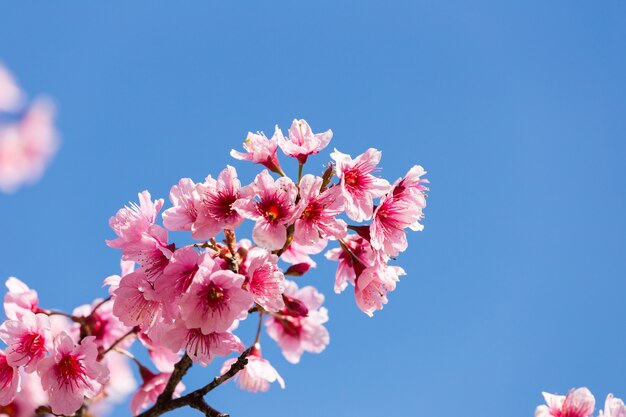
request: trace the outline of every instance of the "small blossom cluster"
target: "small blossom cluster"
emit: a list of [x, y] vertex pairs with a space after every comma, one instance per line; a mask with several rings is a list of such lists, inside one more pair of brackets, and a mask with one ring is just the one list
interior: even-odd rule
[[[353, 285], [357, 307], [370, 316], [382, 308], [405, 270], [389, 263], [408, 247], [406, 230], [420, 231], [427, 191], [423, 168], [415, 166], [393, 183], [377, 176], [381, 152], [372, 148], [354, 158], [335, 149], [325, 170], [318, 175], [303, 172], [308, 159], [328, 146], [333, 132], [314, 133], [305, 120], [294, 120], [286, 136], [277, 126], [271, 139], [260, 133], [248, 133], [243, 152], [231, 151], [232, 157], [265, 166], [249, 184], [242, 184], [235, 167], [227, 166], [216, 177], [208, 176], [200, 183], [185, 177], [170, 189], [171, 207], [164, 209], [164, 199], [154, 199], [147, 190], [138, 194], [138, 201], [120, 209], [108, 222], [116, 237], [106, 243], [121, 252], [121, 274], [105, 278], [110, 297], [76, 309], [70, 316], [39, 308], [36, 293], [14, 278], [9, 280], [5, 307], [8, 319], [0, 328], [0, 337], [8, 346], [0, 358], [0, 405], [14, 404], [19, 398], [21, 376], [34, 375], [47, 395], [38, 406], [46, 405], [51, 413], [70, 415], [89, 405], [104, 408], [118, 386], [109, 382], [135, 362], [142, 380], [139, 388], [132, 387], [131, 411], [137, 416], [146, 407], [160, 407], [163, 396], [181, 396], [185, 388], [176, 369], [186, 363], [207, 366], [220, 357], [236, 354], [222, 364], [220, 382], [231, 376], [240, 387], [252, 392], [267, 391], [273, 381], [284, 387], [284, 380], [261, 353], [262, 324], [289, 363], [298, 363], [304, 353], [321, 353], [330, 341], [325, 324], [329, 318], [322, 293], [311, 285], [303, 285], [301, 277], [317, 265], [313, 256], [323, 251], [331, 241], [337, 245], [325, 253], [327, 259], [338, 261], [334, 289], [338, 293]], [[258, 328], [254, 341], [247, 345], [235, 334], [241, 321], [257, 314]], [[278, 147], [299, 166], [296, 180], [286, 176], [277, 154]], [[153, 366], [140, 362], [129, 351], [136, 340], [147, 349]], [[237, 238], [236, 231], [246, 220], [254, 223], [250, 240]], [[188, 232], [192, 241], [182, 245], [171, 238], [178, 232]]]
[[35, 100], [31, 105], [26, 106], [25, 94], [19, 87], [10, 73], [0, 63], [0, 192], [13, 192], [23, 184], [36, 182], [41, 176], [55, 153], [58, 145], [57, 135], [53, 126], [54, 114], [53, 106], [47, 101], [42, 99]]
[[[546, 405], [541, 405], [536, 408], [535, 417], [593, 417], [595, 406], [595, 399], [592, 393], [586, 387], [580, 388], [573, 388], [565, 396], [552, 394], [543, 392]], [[613, 396], [613, 394], [608, 394], [605, 401], [604, 410], [599, 411], [598, 417], [626, 417], [626, 406], [622, 400]]]

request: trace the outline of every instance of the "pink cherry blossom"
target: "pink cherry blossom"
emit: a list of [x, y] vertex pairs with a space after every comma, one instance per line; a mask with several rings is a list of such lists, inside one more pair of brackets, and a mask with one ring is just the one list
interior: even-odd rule
[[127, 261], [122, 259], [120, 262], [121, 270], [121, 275], [112, 275], [105, 278], [103, 282], [103, 286], [109, 286], [108, 293], [112, 296], [115, 290], [119, 287], [119, 283], [122, 277], [134, 271], [135, 267], [135, 261]]
[[27, 312], [18, 320], [7, 320], [0, 327], [0, 337], [8, 346], [5, 352], [7, 362], [12, 366], [24, 366], [27, 373], [31, 373], [35, 371], [38, 363], [44, 358], [51, 346], [50, 323], [48, 317], [44, 314], [35, 314], [31, 312]]
[[344, 221], [336, 218], [339, 214], [343, 212], [344, 200], [341, 187], [332, 187], [320, 193], [320, 189], [322, 184], [323, 178], [307, 174], [300, 181], [300, 200], [299, 205], [301, 214], [295, 223], [294, 241], [302, 245], [314, 245], [321, 239], [326, 239], [330, 238], [339, 239], [344, 237], [347, 232], [347, 226]]
[[176, 351], [184, 349], [194, 363], [199, 363], [203, 366], [208, 366], [216, 356], [226, 356], [233, 352], [242, 353], [245, 348], [243, 344], [239, 338], [230, 332], [213, 332], [205, 335], [199, 328], [191, 329], [186, 328], [184, 325], [178, 324], [173, 330], [168, 333], [165, 340], [169, 347]]
[[0, 191], [7, 192], [13, 192], [21, 185], [25, 183], [33, 183], [39, 180], [56, 151], [58, 146], [57, 134], [53, 126], [54, 114], [53, 104], [43, 100], [39, 100], [31, 105], [17, 121], [7, 124], [0, 124]]
[[345, 201], [345, 209], [346, 213], [350, 219], [360, 222], [371, 218], [373, 211], [373, 199], [380, 197], [389, 191], [390, 185], [386, 180], [375, 177], [372, 173], [377, 169], [376, 167], [381, 158], [381, 152], [370, 147], [366, 152], [360, 155], [353, 160], [350, 155], [344, 154], [335, 149], [331, 156], [336, 162], [336, 170], [340, 180], [340, 184]]
[[276, 312], [284, 307], [284, 303], [282, 297], [284, 290], [284, 274], [277, 265], [278, 257], [261, 248], [254, 248], [248, 252], [246, 260], [246, 288], [252, 295], [255, 302], [264, 308], [269, 311]]
[[245, 277], [227, 270], [212, 269], [202, 266], [196, 275], [187, 293], [183, 295], [180, 301], [180, 315], [189, 329], [200, 328], [205, 335], [214, 332], [224, 332], [231, 326], [236, 319], [244, 319], [247, 315], [247, 311], [252, 303], [252, 295], [241, 288], [244, 282]]
[[607, 399], [606, 397], [604, 411], [600, 411], [599, 417], [626, 417], [626, 406], [622, 400], [614, 397], [613, 394], [608, 394]]
[[595, 405], [595, 398], [588, 389], [583, 387], [583, 388], [574, 389], [570, 390], [566, 396], [561, 396], [542, 392], [547, 405], [541, 405], [536, 408], [535, 417], [592, 417]]
[[[255, 393], [269, 391], [270, 383], [277, 382], [283, 390], [285, 387], [284, 381], [273, 366], [265, 359], [261, 355], [260, 345], [256, 344], [252, 349], [247, 357], [248, 362], [243, 369], [234, 376], [234, 382], [242, 389]], [[229, 371], [231, 367], [237, 360], [237, 358], [233, 358], [226, 361], [221, 368], [222, 375]]]
[[[78, 317], [83, 317], [85, 323], [90, 329], [90, 334], [95, 337], [94, 341], [97, 346], [105, 350], [115, 343], [132, 329], [128, 326], [124, 325], [113, 313], [113, 300], [105, 301], [101, 299], [95, 299], [91, 305], [85, 305], [77, 307], [73, 312], [73, 316]], [[133, 338], [127, 338], [118, 346], [125, 347], [132, 342]], [[77, 326], [76, 331], [78, 332], [80, 326]], [[99, 307], [94, 312], [95, 306]]]
[[286, 359], [292, 363], [298, 363], [303, 352], [319, 353], [325, 349], [329, 342], [329, 334], [323, 323], [328, 322], [328, 311], [320, 305], [324, 302], [324, 296], [311, 286], [307, 286], [300, 289], [294, 282], [285, 280], [285, 294], [303, 303], [308, 310], [308, 315], [304, 317], [296, 317], [285, 314], [270, 317], [265, 322], [268, 335], [278, 342]]
[[237, 176], [236, 170], [230, 165], [219, 174], [217, 181], [208, 175], [204, 183], [197, 185], [197, 191], [200, 199], [198, 217], [192, 228], [192, 237], [195, 239], [208, 239], [217, 235], [224, 228], [233, 229], [237, 227], [242, 223], [243, 219], [239, 213], [235, 210], [233, 205], [240, 197], [241, 184]]
[[109, 379], [109, 369], [97, 361], [98, 352], [93, 336], [86, 337], [76, 346], [71, 337], [63, 331], [55, 338], [54, 349], [51, 357], [42, 360], [38, 366], [38, 372], [44, 389], [49, 395], [51, 409], [56, 414], [71, 415], [82, 406], [84, 397], [92, 398], [98, 395]]
[[260, 246], [270, 250], [277, 250], [284, 246], [287, 236], [287, 227], [299, 214], [294, 203], [298, 192], [294, 183], [287, 177], [282, 177], [274, 181], [268, 172], [264, 170], [256, 178], [253, 184], [245, 188], [245, 195], [257, 195], [259, 200], [248, 198], [239, 200], [233, 205], [243, 216], [256, 221], [252, 235], [254, 242]]
[[309, 155], [316, 154], [326, 147], [332, 138], [333, 134], [330, 129], [322, 133], [313, 134], [312, 129], [304, 119], [299, 120], [294, 119], [289, 130], [289, 136], [286, 140], [281, 131], [277, 129], [276, 135], [279, 146], [286, 155], [297, 158], [300, 164], [305, 164]]
[[150, 358], [159, 372], [173, 372], [175, 365], [180, 359], [179, 350], [173, 351], [165, 345], [170, 341], [166, 336], [172, 329], [174, 325], [171, 326], [164, 326], [162, 330], [157, 333], [162, 336], [160, 341], [155, 341], [146, 332], [140, 332], [138, 335], [138, 339], [148, 352]]
[[178, 185], [172, 186], [169, 196], [171, 202], [173, 206], [163, 212], [162, 216], [164, 225], [168, 230], [177, 231], [190, 231], [198, 216], [198, 207], [200, 200], [199, 194], [196, 189], [196, 185], [190, 178], [184, 178], [179, 180]]
[[161, 301], [168, 303], [177, 302], [178, 298], [187, 291], [191, 284], [195, 275], [198, 271], [201, 264], [205, 263], [211, 268], [214, 264], [214, 262], [207, 253], [201, 254], [191, 246], [186, 246], [176, 250], [173, 254], [164, 270], [163, 276], [156, 282], [154, 287], [158, 294]]
[[124, 276], [121, 280], [118, 287], [114, 293], [112, 313], [124, 324], [129, 327], [138, 326], [145, 329], [153, 325], [162, 307], [159, 297], [143, 270], [140, 269]]
[[8, 291], [4, 298], [4, 308], [7, 318], [13, 320], [19, 320], [22, 315], [27, 312], [38, 312], [38, 297], [37, 292], [29, 288], [28, 286], [18, 279], [14, 277], [10, 277], [6, 282], [6, 286]]
[[[48, 404], [48, 397], [41, 387], [41, 380], [36, 373], [27, 373], [21, 368], [19, 372], [20, 384], [19, 392], [9, 404], [2, 406], [2, 402], [0, 399], [0, 416], [5, 417], [33, 417], [37, 408]], [[0, 397], [3, 397], [2, 384], [0, 381]]]
[[[141, 371], [143, 383], [132, 397], [130, 404], [131, 411], [134, 415], [138, 415], [143, 408], [155, 403], [158, 397], [165, 389], [172, 373], [162, 373], [154, 374], [144, 368]], [[182, 382], [177, 385], [172, 397], [177, 398], [184, 391], [185, 387]]]
[[23, 99], [23, 94], [11, 73], [0, 63], [0, 112], [11, 112], [16, 111]]
[[264, 165], [267, 168], [271, 171], [282, 175], [282, 170], [276, 155], [278, 145], [277, 140], [277, 135], [283, 136], [276, 125], [276, 131], [270, 140], [261, 132], [256, 133], [249, 132], [243, 146], [247, 153], [243, 153], [235, 150], [231, 150], [230, 155], [234, 158], [240, 160], [245, 160]]
[[356, 278], [355, 289], [355, 297], [358, 307], [369, 316], [373, 316], [374, 311], [382, 309], [384, 304], [388, 302], [386, 295], [389, 292], [394, 290], [400, 275], [405, 275], [404, 271], [401, 267], [387, 265], [380, 262], [375, 262], [373, 266], [368, 267]]
[[7, 359], [4, 352], [0, 349], [0, 406], [6, 405], [12, 402], [16, 394], [20, 387], [20, 376], [17, 367], [12, 366], [7, 363]]
[[357, 235], [350, 235], [342, 241], [342, 247], [328, 250], [325, 255], [328, 260], [338, 260], [338, 265], [335, 277], [335, 282], [334, 289], [335, 293], [340, 293], [347, 288], [348, 282], [354, 286], [357, 276], [361, 274], [365, 268], [373, 266], [376, 256], [369, 242], [362, 237]]
[[308, 264], [312, 269], [318, 265], [309, 255], [314, 255], [319, 253], [326, 248], [328, 241], [321, 238], [316, 244], [310, 245], [301, 245], [296, 242], [292, 242], [287, 249], [281, 256], [281, 260], [293, 264]]

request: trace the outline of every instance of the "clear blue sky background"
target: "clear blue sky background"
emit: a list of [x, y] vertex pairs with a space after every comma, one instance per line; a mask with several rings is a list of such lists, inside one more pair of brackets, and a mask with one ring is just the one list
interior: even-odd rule
[[[212, 405], [235, 416], [329, 416], [530, 417], [544, 390], [563, 393], [573, 386], [587, 385], [602, 403], [608, 391], [626, 398], [625, 319], [626, 182], [626, 4], [622, 1], [387, 1], [318, 1], [312, 2], [272, 1], [105, 2], [3, 2], [0, 6], [0, 56], [30, 93], [48, 93], [60, 109], [58, 126], [63, 136], [63, 148], [40, 184], [0, 198], [0, 277], [16, 275], [38, 290], [45, 305], [68, 309], [106, 293], [100, 288], [103, 277], [118, 272], [119, 253], [105, 246], [108, 218], [144, 188], [163, 198], [181, 176], [200, 180], [231, 162], [250, 180], [254, 171], [228, 157], [230, 148], [239, 148], [248, 130], [272, 131], [275, 122], [286, 128], [294, 117], [306, 118], [316, 130], [334, 129], [333, 145], [354, 155], [371, 146], [383, 150], [383, 175], [395, 180], [416, 162], [427, 168], [432, 185], [424, 232], [411, 236], [409, 250], [399, 258], [408, 273], [384, 310], [371, 319], [357, 309], [350, 293], [337, 296], [331, 292], [335, 264], [324, 263], [301, 282], [314, 284], [327, 294], [331, 343], [322, 355], [307, 354], [297, 367], [287, 363], [266, 335], [263, 350], [286, 380], [287, 388], [256, 396], [225, 386], [206, 397]], [[194, 372], [187, 386], [194, 387], [214, 376], [216, 367]], [[318, 168], [328, 160], [320, 155], [309, 164]]]

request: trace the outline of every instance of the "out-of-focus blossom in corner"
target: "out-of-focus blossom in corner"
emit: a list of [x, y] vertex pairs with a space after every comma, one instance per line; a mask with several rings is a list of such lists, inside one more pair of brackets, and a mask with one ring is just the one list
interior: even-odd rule
[[605, 406], [604, 411], [600, 411], [599, 417], [626, 417], [626, 406], [622, 400], [613, 396], [614, 395], [609, 393], [605, 401]]
[[595, 399], [591, 392], [586, 387], [575, 389], [571, 389], [566, 396], [555, 395], [545, 392], [542, 393], [547, 405], [541, 405], [536, 408], [535, 417], [592, 417], [595, 406]]
[[22, 184], [32, 184], [38, 181], [49, 164], [58, 147], [58, 136], [53, 125], [55, 111], [52, 103], [44, 99], [37, 99], [24, 109], [23, 100], [24, 95], [8, 71], [0, 64], [0, 192], [10, 193], [16, 191]]

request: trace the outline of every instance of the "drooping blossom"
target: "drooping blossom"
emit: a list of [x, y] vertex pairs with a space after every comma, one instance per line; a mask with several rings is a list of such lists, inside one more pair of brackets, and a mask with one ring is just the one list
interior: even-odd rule
[[404, 270], [397, 266], [390, 266], [380, 262], [375, 262], [373, 266], [368, 267], [356, 278], [355, 287], [355, 297], [357, 305], [361, 310], [369, 316], [373, 316], [374, 311], [382, 309], [384, 304], [387, 304], [387, 293], [394, 290], [398, 281], [400, 275], [405, 275]]
[[0, 112], [12, 112], [17, 110], [23, 99], [23, 94], [11, 73], [0, 63]]
[[292, 242], [286, 250], [285, 250], [281, 256], [281, 260], [294, 265], [301, 264], [308, 264], [310, 268], [314, 268], [318, 264], [309, 256], [318, 254], [327, 247], [328, 241], [324, 239], [320, 239], [316, 244], [310, 245], [301, 245], [296, 242]]
[[192, 230], [192, 225], [196, 222], [198, 215], [198, 207], [200, 198], [196, 189], [196, 185], [190, 178], [182, 178], [177, 185], [172, 186], [169, 195], [170, 200], [173, 206], [162, 213], [164, 227], [172, 231], [188, 231]]
[[372, 266], [376, 258], [375, 254], [369, 242], [362, 237], [357, 235], [350, 235], [341, 241], [344, 246], [328, 250], [325, 254], [326, 258], [330, 260], [338, 260], [338, 266], [336, 272], [334, 289], [335, 293], [340, 293], [347, 288], [348, 283], [355, 284], [357, 276], [361, 274], [365, 268]]
[[215, 332], [204, 334], [200, 328], [188, 329], [184, 324], [178, 323], [172, 331], [168, 332], [165, 341], [175, 352], [183, 348], [195, 364], [198, 363], [203, 366], [207, 366], [218, 356], [226, 356], [233, 352], [242, 353], [245, 348], [243, 344], [239, 338], [230, 332]]
[[[133, 396], [130, 403], [131, 412], [135, 415], [139, 415], [142, 410], [150, 405], [155, 403], [158, 397], [165, 389], [172, 373], [162, 373], [154, 374], [147, 369], [142, 367], [140, 371], [143, 381], [142, 385], [138, 389]], [[185, 388], [184, 384], [181, 381], [176, 387], [172, 398], [178, 398]]]
[[99, 394], [103, 385], [109, 381], [109, 371], [107, 367], [97, 361], [97, 347], [92, 336], [84, 337], [79, 345], [75, 345], [71, 337], [63, 331], [55, 339], [54, 348], [51, 356], [44, 359], [38, 364], [38, 373], [41, 378], [42, 386], [49, 396], [50, 407], [55, 414], [70, 415], [74, 414], [82, 405], [85, 397], [92, 398]]
[[423, 216], [422, 211], [426, 204], [425, 196], [422, 191], [426, 189], [422, 184], [425, 180], [419, 178], [426, 172], [419, 166], [415, 166], [408, 172], [406, 176], [395, 183], [392, 190], [383, 198], [375, 210], [370, 228], [371, 243], [373, 248], [383, 252], [388, 256], [396, 256], [407, 248], [408, 244], [406, 237], [405, 229], [410, 228], [415, 231], [424, 229], [419, 221]]
[[277, 135], [283, 136], [276, 125], [275, 133], [269, 140], [263, 133], [259, 132], [255, 133], [249, 132], [243, 146], [246, 152], [246, 154], [235, 150], [231, 150], [230, 154], [234, 159], [250, 161], [261, 164], [273, 172], [280, 174], [282, 174], [282, 170], [279, 163], [276, 153], [278, 145], [277, 140]]
[[599, 417], [626, 417], [626, 406], [622, 400], [613, 396], [613, 394], [608, 394], [605, 403], [604, 411], [600, 411]]
[[335, 149], [331, 156], [336, 162], [336, 170], [340, 180], [340, 184], [345, 200], [345, 211], [349, 218], [355, 221], [360, 222], [371, 218], [373, 211], [373, 199], [380, 197], [389, 191], [390, 185], [387, 180], [375, 177], [372, 172], [376, 171], [376, 167], [380, 160], [382, 153], [370, 147], [366, 152], [352, 159], [350, 155], [344, 154]]
[[[20, 385], [19, 391], [12, 401], [8, 404], [2, 405], [2, 400], [0, 400], [0, 417], [33, 417], [37, 408], [48, 404], [48, 397], [41, 387], [41, 381], [37, 373], [25, 373], [22, 367], [19, 371]], [[0, 398], [4, 393], [2, 384], [0, 381]], [[3, 366], [0, 364], [0, 368]]]
[[311, 128], [305, 120], [294, 119], [288, 132], [289, 134], [287, 140], [278, 128], [276, 135], [278, 144], [283, 152], [287, 155], [298, 159], [300, 164], [305, 164], [309, 155], [316, 154], [326, 147], [332, 138], [333, 134], [330, 129], [322, 133], [314, 134]]
[[244, 319], [247, 315], [247, 311], [252, 303], [252, 295], [241, 288], [245, 277], [228, 270], [221, 270], [215, 263], [211, 269], [208, 265], [202, 266], [196, 274], [188, 292], [183, 295], [180, 301], [180, 314], [187, 327], [191, 329], [200, 328], [205, 335], [214, 332], [224, 332], [231, 326], [236, 319]]
[[[295, 201], [298, 192], [294, 183], [287, 177], [281, 177], [275, 181], [265, 169], [255, 179], [254, 183], [242, 190], [242, 194], [250, 197], [238, 200], [234, 206], [243, 216], [256, 221], [252, 235], [254, 242], [260, 246], [270, 250], [277, 250], [284, 246], [287, 236], [287, 227], [299, 214], [295, 205]], [[259, 196], [259, 200], [251, 198], [255, 195]]]
[[547, 405], [541, 405], [536, 408], [535, 417], [589, 417], [593, 415], [595, 404], [595, 398], [587, 388], [583, 387], [584, 388], [572, 389], [564, 396], [556, 395], [545, 392], [542, 393]]
[[14, 277], [10, 277], [6, 282], [6, 286], [8, 290], [4, 298], [4, 310], [8, 319], [15, 320], [19, 320], [22, 315], [27, 312], [38, 312], [38, 296], [36, 291], [29, 288], [28, 286], [18, 279]]
[[308, 174], [303, 176], [299, 184], [300, 188], [300, 197], [301, 199], [299, 203], [301, 214], [295, 223], [294, 241], [302, 245], [314, 245], [318, 243], [320, 239], [326, 239], [330, 238], [339, 239], [344, 237], [347, 232], [347, 224], [342, 220], [336, 217], [343, 212], [344, 200], [341, 187], [332, 187], [320, 193], [320, 189], [322, 184], [322, 178]]
[[4, 341], [8, 346], [5, 351], [6, 359], [9, 365], [14, 366], [24, 366], [26, 371], [30, 373], [35, 371], [38, 363], [44, 358], [51, 347], [50, 323], [47, 315], [43, 314], [35, 314], [31, 312], [26, 312], [21, 316], [20, 320], [7, 320], [0, 327], [0, 339]]
[[5, 353], [0, 349], [0, 406], [4, 406], [12, 402], [16, 394], [20, 387], [20, 376], [17, 367], [12, 366], [7, 363], [7, 359]]
[[21, 114], [17, 116], [15, 120], [5, 123], [0, 122], [0, 191], [7, 192], [15, 192], [23, 183], [31, 184], [39, 180], [48, 166], [58, 147], [58, 136], [53, 124], [55, 111], [53, 105], [45, 100], [38, 100], [31, 105]]
[[267, 310], [274, 312], [278, 311], [284, 307], [284, 303], [282, 297], [284, 290], [284, 274], [277, 265], [278, 257], [263, 249], [258, 247], [249, 251], [246, 260], [246, 266], [245, 273], [246, 277], [245, 286], [248, 291], [252, 294], [253, 300]]
[[[284, 389], [285, 387], [284, 381], [273, 366], [265, 359], [261, 355], [260, 345], [258, 343], [253, 346], [247, 358], [248, 362], [233, 378], [235, 383], [242, 389], [255, 393], [268, 391], [271, 383], [278, 382], [279, 386]], [[224, 363], [221, 369], [222, 375], [229, 371], [231, 367], [237, 360], [237, 358], [231, 358]]]
[[328, 321], [328, 314], [327, 309], [321, 306], [325, 297], [312, 286], [307, 286], [300, 289], [293, 281], [285, 280], [285, 295], [301, 302], [308, 310], [308, 315], [304, 317], [285, 314], [269, 317], [265, 323], [268, 335], [278, 343], [286, 359], [292, 363], [298, 363], [303, 352], [320, 353], [329, 344], [329, 334], [323, 324]]
[[199, 207], [198, 216], [192, 227], [192, 237], [195, 239], [208, 239], [217, 235], [223, 229], [233, 229], [237, 227], [242, 223], [243, 219], [234, 207], [234, 203], [240, 198], [241, 183], [237, 177], [237, 171], [231, 166], [227, 166], [219, 175], [217, 181], [210, 176], [206, 178], [205, 182], [197, 185], [199, 197]]
[[[82, 317], [86, 326], [88, 326], [91, 335], [95, 337], [94, 341], [97, 346], [105, 350], [115, 343], [131, 330], [131, 328], [123, 324], [118, 317], [113, 314], [113, 306], [114, 302], [112, 300], [104, 301], [101, 299], [96, 299], [89, 305], [80, 306], [74, 309], [73, 316], [78, 317]], [[132, 342], [132, 338], [128, 337], [118, 346], [123, 348]], [[80, 326], [76, 326], [77, 333]]]
[[165, 326], [157, 332], [160, 340], [158, 341], [153, 340], [147, 333], [141, 331], [138, 335], [138, 339], [148, 352], [150, 358], [159, 372], [173, 372], [176, 363], [179, 362], [181, 356], [177, 350], [174, 351], [165, 345], [169, 342], [168, 333], [176, 326], [174, 325]]
[[156, 319], [162, 315], [163, 303], [160, 302], [159, 297], [143, 270], [139, 269], [123, 277], [114, 293], [112, 313], [125, 325], [130, 327], [139, 325], [142, 329], [146, 329], [153, 325]]

